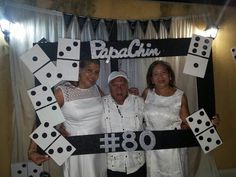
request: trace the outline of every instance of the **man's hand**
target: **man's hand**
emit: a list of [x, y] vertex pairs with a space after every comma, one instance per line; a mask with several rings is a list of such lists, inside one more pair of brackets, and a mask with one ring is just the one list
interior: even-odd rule
[[139, 96], [139, 89], [135, 87], [132, 87], [128, 89], [129, 93], [134, 95]]

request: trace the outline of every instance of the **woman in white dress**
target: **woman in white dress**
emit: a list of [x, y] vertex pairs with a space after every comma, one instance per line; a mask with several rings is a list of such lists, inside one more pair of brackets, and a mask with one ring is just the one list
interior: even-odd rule
[[[184, 128], [187, 128], [188, 126], [185, 119], [189, 114], [187, 99], [184, 93], [179, 89], [175, 87], [175, 77], [174, 73], [169, 64], [163, 61], [158, 60], [153, 62], [150, 66], [147, 73], [147, 80], [148, 88], [144, 90], [143, 95], [144, 100], [145, 98], [144, 114], [146, 126], [146, 130], [172, 130]], [[147, 174], [148, 177], [184, 177], [185, 173], [184, 169], [185, 169], [183, 161], [184, 158], [180, 150], [181, 149], [174, 149], [154, 150], [146, 152]]]
[[[79, 82], [67, 82], [62, 85], [58, 86], [55, 90], [55, 96], [65, 118], [65, 121], [61, 127], [60, 131], [64, 136], [68, 136], [83, 135], [104, 133], [103, 125], [102, 121], [103, 110], [103, 106], [101, 98], [104, 95], [96, 84], [99, 74], [100, 68], [100, 64], [99, 60], [84, 60], [80, 61]], [[106, 177], [107, 165], [106, 158], [106, 154], [90, 154], [86, 155], [71, 156], [63, 165], [63, 169], [64, 177]], [[50, 159], [47, 155], [43, 155], [37, 152], [37, 144], [31, 141], [28, 151], [28, 158], [37, 164], [41, 164], [46, 161]], [[34, 130], [36, 127], [34, 125]]]
[[[103, 107], [101, 100], [102, 93], [96, 83], [99, 76], [100, 66], [99, 60], [84, 60], [80, 61], [79, 82], [67, 82], [62, 85], [57, 87], [55, 91], [55, 96], [65, 118], [65, 122], [63, 124], [63, 128], [69, 136], [83, 135], [104, 133], [102, 121]], [[72, 156], [64, 163], [63, 168], [64, 177], [105, 177], [107, 168], [106, 161], [106, 154], [88, 154], [84, 155]]]
[[[184, 129], [189, 128], [185, 118], [189, 116], [189, 112], [187, 98], [182, 90], [178, 89], [175, 85], [175, 74], [168, 62], [157, 60], [152, 63], [149, 68], [146, 76], [148, 88], [144, 90], [143, 95], [142, 95], [145, 100], [144, 113], [147, 130], [167, 130]], [[147, 151], [146, 153], [147, 177], [189, 177], [191, 176], [198, 177], [202, 176], [215, 177], [219, 176], [214, 160], [208, 155], [200, 154], [201, 150], [197, 147], [192, 149], [181, 148]], [[219, 116], [217, 114], [212, 117], [212, 122], [215, 126], [219, 126], [220, 120]]]

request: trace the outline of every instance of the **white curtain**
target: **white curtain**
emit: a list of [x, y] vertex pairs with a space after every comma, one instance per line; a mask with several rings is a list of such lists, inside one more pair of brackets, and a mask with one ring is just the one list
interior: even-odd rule
[[[11, 26], [13, 32], [10, 37], [10, 56], [12, 87], [14, 99], [14, 107], [12, 136], [12, 163], [17, 162], [27, 161], [27, 150], [29, 142], [29, 137], [35, 118], [35, 113], [26, 91], [34, 86], [34, 78], [32, 74], [19, 59], [22, 54], [32, 47], [33, 43], [37, 42], [43, 38], [44, 38], [50, 42], [54, 42], [63, 37], [79, 39], [82, 41], [89, 41], [95, 39], [97, 39], [108, 41], [108, 34], [103, 20], [101, 20], [96, 31], [93, 30], [90, 19], [88, 18], [84, 26], [83, 30], [79, 29], [76, 16], [67, 30], [65, 27], [63, 18], [63, 14], [60, 12], [45, 10], [24, 5], [14, 4], [7, 4], [7, 13], [10, 19], [14, 21], [14, 25]], [[185, 18], [173, 18], [169, 35], [162, 23], [158, 34], [157, 34], [150, 20], [149, 22], [146, 34], [143, 34], [139, 22], [133, 36], [130, 30], [126, 20], [117, 20], [118, 30], [117, 32], [118, 40], [130, 40], [134, 38], [145, 39], [154, 39], [171, 37], [175, 38], [182, 37], [190, 37], [194, 32], [195, 27], [194, 23], [196, 19], [192, 17]], [[169, 61], [173, 67], [176, 74], [177, 86], [184, 90], [188, 96], [191, 112], [197, 109], [197, 104], [196, 81], [194, 77], [188, 76], [182, 74], [183, 66], [185, 61], [184, 57], [161, 58], [160, 59]], [[145, 80], [147, 69], [151, 62], [158, 58], [151, 58], [149, 59], [119, 60], [119, 68], [127, 72], [131, 81], [130, 86], [138, 87], [141, 93], [146, 86], [146, 82]], [[102, 61], [101, 64], [101, 71], [98, 83], [104, 91], [106, 93], [108, 93], [107, 81], [107, 77], [110, 72], [110, 65]], [[50, 172], [51, 176], [56, 177], [61, 177], [62, 174], [59, 167], [51, 160], [43, 165], [45, 170]]]
[[[198, 107], [197, 97], [196, 82], [196, 78], [189, 75], [183, 74], [183, 69], [185, 62], [185, 56], [180, 57], [168, 57], [154, 58], [150, 58], [131, 60], [123, 60], [119, 62], [119, 69], [125, 71], [131, 79], [130, 86], [139, 88], [141, 93], [146, 87], [146, 76], [147, 70], [150, 64], [155, 60], [159, 59], [164, 60], [169, 62], [174, 70], [176, 77], [176, 85], [186, 93], [189, 102], [190, 112], [196, 111]], [[140, 23], [137, 23], [136, 29], [132, 35], [132, 33], [127, 22], [128, 21], [120, 20], [118, 22], [118, 40], [131, 40], [136, 38], [143, 39], [154, 39], [177, 38], [186, 38], [191, 37], [196, 29], [196, 25], [193, 24], [199, 22], [199, 17], [173, 17], [169, 34], [163, 23], [160, 23], [160, 29], [158, 35], [151, 21], [149, 21], [147, 29], [146, 34], [144, 34], [141, 28]]]
[[[33, 43], [37, 42], [43, 38], [51, 42], [57, 41], [58, 37], [63, 37], [64, 33], [64, 24], [62, 14], [58, 12], [45, 10], [17, 4], [9, 4], [6, 8], [8, 16], [14, 23], [11, 27], [10, 31], [12, 31], [10, 38], [10, 63], [12, 84], [13, 88], [12, 87], [14, 102], [13, 112], [12, 135], [12, 163], [28, 161], [27, 156], [27, 151], [30, 139], [29, 138], [35, 119], [35, 112], [26, 91], [34, 86], [34, 78], [32, 74], [24, 64], [19, 59], [20, 56], [32, 47]], [[53, 176], [60, 176], [60, 170], [52, 160], [44, 164], [44, 169], [51, 172]]]

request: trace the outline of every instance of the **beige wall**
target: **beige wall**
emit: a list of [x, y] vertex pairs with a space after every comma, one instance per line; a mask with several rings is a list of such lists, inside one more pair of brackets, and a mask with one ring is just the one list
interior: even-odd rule
[[[236, 168], [236, 145], [235, 141], [236, 137], [236, 112], [235, 108], [236, 94], [236, 64], [233, 60], [229, 49], [233, 46], [236, 46], [236, 36], [235, 32], [236, 26], [236, 8], [229, 8], [221, 22], [219, 34], [214, 41], [212, 50], [213, 54], [214, 74], [215, 82], [216, 109], [222, 120], [219, 128], [219, 132], [223, 140], [223, 145], [214, 151], [214, 155], [218, 168], [222, 169], [231, 168]], [[49, 8], [72, 13], [77, 13], [77, 15], [87, 15], [101, 18], [122, 19], [155, 19], [160, 17], [173, 16], [179, 16], [205, 13], [210, 12], [218, 15], [222, 7], [218, 6], [175, 4], [162, 4], [151, 1], [127, 0], [89, 0], [85, 1], [79, 0], [68, 0], [65, 5], [64, 0], [53, 1], [51, 0], [38, 0], [34, 3], [41, 8]], [[12, 112], [10, 87], [9, 64], [6, 45], [0, 42], [0, 78], [1, 82], [0, 87], [0, 100], [1, 122], [0, 127], [1, 138], [0, 136], [1, 147], [0, 166], [1, 176], [9, 176], [10, 150], [10, 141], [11, 116]], [[24, 0], [17, 0], [22, 2]]]
[[236, 16], [235, 12], [236, 8], [231, 8], [226, 11], [224, 19], [216, 39], [214, 42], [213, 51], [214, 72], [215, 84], [216, 108], [222, 119], [221, 124], [219, 128], [219, 132], [222, 137], [223, 141], [223, 146], [216, 150], [214, 154], [215, 154], [216, 162], [220, 168], [236, 168], [236, 140], [236, 127], [235, 129], [236, 121], [236, 111], [235, 107], [236, 103], [236, 60], [233, 62], [232, 56], [230, 50], [233, 46], [236, 47]]

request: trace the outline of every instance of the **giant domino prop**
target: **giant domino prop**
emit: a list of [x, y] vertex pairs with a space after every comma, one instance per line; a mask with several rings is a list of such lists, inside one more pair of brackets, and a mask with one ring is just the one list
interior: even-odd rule
[[[193, 133], [188, 130], [164, 131], [123, 132], [112, 133], [104, 134], [79, 136], [65, 138], [53, 127], [65, 121], [63, 115], [51, 89], [55, 85], [64, 80], [74, 81], [78, 81], [79, 61], [84, 58], [101, 59], [109, 61], [112, 59], [125, 58], [136, 58], [155, 57], [168, 56], [185, 55], [187, 52], [178, 45], [171, 45], [169, 53], [165, 53], [167, 45], [164, 40], [159, 40], [160, 46], [156, 47], [150, 40], [141, 41], [137, 39], [130, 42], [127, 40], [125, 49], [121, 47], [115, 48], [112, 46], [106, 46], [105, 41], [96, 40], [83, 43], [78, 40], [70, 39], [59, 39], [57, 45], [57, 58], [56, 65], [52, 62], [42, 49], [39, 44], [34, 45], [33, 47], [20, 57], [21, 59], [41, 84], [27, 91], [41, 124], [31, 133], [30, 138], [60, 166], [72, 155], [95, 153], [105, 153], [123, 151], [148, 150], [184, 147], [201, 145], [205, 153], [211, 151], [222, 143], [217, 133], [211, 134], [207, 133], [208, 128], [196, 123], [189, 118], [189, 124]], [[194, 35], [190, 43], [184, 73], [200, 77], [204, 77], [207, 63], [207, 58], [210, 54], [212, 40], [200, 36]], [[201, 127], [201, 137], [207, 136], [208, 140], [199, 141], [200, 134], [195, 134], [193, 129], [199, 126]], [[86, 52], [81, 53], [84, 46], [90, 44], [91, 56], [84, 56]], [[179, 42], [175, 39], [168, 40], [174, 44]], [[182, 42], [186, 45], [189, 41], [183, 38]], [[205, 113], [204, 120], [209, 119]], [[210, 128], [217, 132], [211, 124]], [[209, 142], [209, 137], [212, 137], [212, 141]], [[177, 55], [172, 51], [178, 51]], [[195, 49], [200, 46], [199, 50]], [[199, 117], [195, 115], [191, 117]], [[195, 135], [198, 141], [194, 138]], [[174, 138], [178, 141], [173, 141]]]
[[235, 63], [236, 63], [236, 47], [232, 47], [234, 48], [231, 48], [231, 51], [232, 57]]
[[43, 171], [43, 166], [41, 165], [36, 165], [34, 162], [30, 161], [27, 161], [25, 162], [12, 163], [11, 166], [11, 177], [41, 177], [42, 174], [46, 172]]
[[187, 74], [188, 74], [199, 77], [204, 78], [208, 61], [210, 55], [212, 43], [213, 39], [211, 38], [204, 37], [197, 35], [194, 34], [191, 40], [187, 56], [187, 59], [184, 68], [183, 72]]
[[58, 45], [57, 66], [55, 66], [44, 52], [37, 44], [33, 46], [30, 50], [20, 57], [25, 64], [34, 75], [39, 81], [42, 84], [29, 90], [28, 89], [28, 94], [41, 123], [41, 124], [29, 137], [35, 141], [36, 145], [37, 144], [59, 165], [62, 165], [67, 158], [71, 156], [75, 149], [54, 127], [55, 126], [63, 122], [64, 122], [64, 117], [54, 96], [51, 88], [61, 81], [66, 80], [77, 81], [78, 79], [80, 51], [80, 40], [60, 39]]

